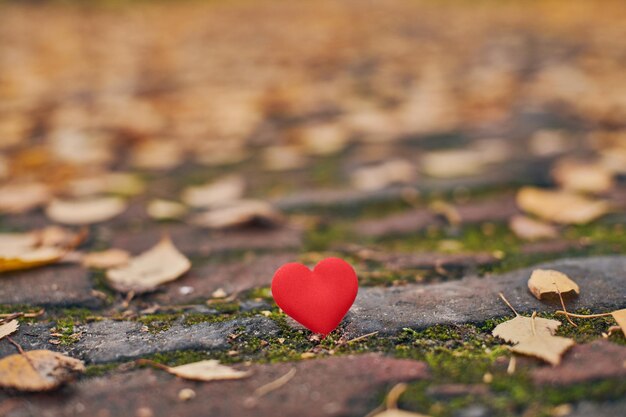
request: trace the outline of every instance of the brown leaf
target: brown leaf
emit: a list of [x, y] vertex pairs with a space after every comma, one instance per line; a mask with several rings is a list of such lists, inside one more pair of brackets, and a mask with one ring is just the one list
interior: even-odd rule
[[368, 191], [381, 189], [393, 184], [400, 184], [409, 183], [415, 179], [416, 173], [415, 167], [408, 161], [401, 159], [392, 159], [376, 165], [363, 167], [358, 169], [352, 173], [351, 178], [352, 183], [356, 189]]
[[522, 210], [540, 217], [546, 220], [563, 224], [585, 224], [602, 216], [608, 212], [610, 207], [607, 201], [588, 198], [568, 191], [548, 190], [531, 187], [524, 187], [517, 193], [517, 204]]
[[167, 372], [182, 378], [191, 380], [202, 381], [226, 380], [239, 379], [250, 376], [250, 372], [239, 371], [229, 367], [222, 365], [216, 360], [205, 360], [175, 367], [167, 367]]
[[88, 253], [82, 257], [82, 265], [88, 268], [105, 269], [113, 268], [128, 264], [131, 258], [129, 252], [119, 249], [109, 249], [104, 251]]
[[557, 296], [559, 291], [562, 295], [572, 293], [579, 294], [579, 286], [566, 275], [558, 271], [552, 270], [547, 270], [537, 269], [539, 270], [534, 270], [528, 282], [528, 287], [531, 292], [536, 298], [541, 300], [545, 296]]
[[231, 175], [203, 185], [195, 186], [191, 186], [184, 189], [181, 196], [182, 201], [189, 206], [203, 208], [218, 206], [235, 200], [239, 200], [243, 195], [245, 190], [245, 181], [241, 176]]
[[49, 201], [51, 197], [51, 193], [49, 187], [41, 183], [27, 183], [21, 184], [20, 183], [5, 185], [0, 188], [0, 213], [22, 213], [43, 205]]
[[554, 226], [522, 215], [516, 215], [509, 221], [509, 226], [516, 236], [522, 239], [532, 241], [537, 240], [554, 238], [558, 236], [558, 231]]
[[151, 249], [136, 257], [131, 259], [128, 265], [108, 270], [106, 274], [106, 278], [112, 287], [121, 292], [127, 292], [132, 291], [139, 293], [155, 290], [161, 284], [175, 280], [181, 276], [189, 270], [191, 266], [190, 261], [182, 254], [178, 251], [169, 238], [164, 238], [155, 246]]
[[564, 352], [575, 344], [573, 340], [568, 338], [537, 333], [522, 341], [511, 349], [513, 352], [536, 357], [552, 364], [553, 365], [558, 365]]
[[258, 222], [259, 223], [272, 225], [281, 223], [284, 220], [282, 214], [275, 209], [272, 205], [266, 202], [258, 200], [241, 200], [200, 214], [195, 217], [193, 222], [200, 226], [218, 229], [240, 226]]
[[454, 178], [479, 174], [484, 170], [488, 161], [483, 158], [482, 152], [471, 149], [452, 149], [450, 150], [434, 151], [426, 153], [421, 159], [420, 164], [421, 170], [428, 176], [439, 178]]
[[10, 322], [4, 323], [0, 325], [0, 340], [5, 337], [13, 333], [18, 330], [19, 326], [19, 324], [18, 320], [11, 320]]
[[18, 354], [11, 355], [0, 360], [0, 386], [25, 391], [45, 391], [54, 389], [67, 382], [72, 380], [77, 374], [86, 371], [82, 361], [54, 352], [47, 350], [36, 350]]
[[[493, 335], [501, 338], [508, 342], [515, 343], [519, 343], [528, 339], [535, 333], [541, 336], [552, 336], [561, 324], [561, 321], [534, 317], [536, 318], [527, 317], [518, 315], [514, 318], [496, 326], [492, 332]], [[533, 319], [535, 329], [533, 333]]]
[[622, 310], [618, 310], [611, 313], [612, 316], [616, 321], [624, 334], [626, 335], [626, 309], [620, 309]]
[[595, 163], [576, 161], [567, 159], [558, 162], [552, 171], [552, 175], [559, 186], [565, 189], [583, 192], [600, 193], [608, 191], [613, 185], [613, 173], [599, 164]]
[[99, 197], [79, 200], [55, 200], [50, 203], [46, 209], [46, 213], [49, 218], [56, 222], [71, 225], [83, 225], [102, 222], [110, 219], [120, 214], [126, 209], [127, 205], [123, 199], [116, 197]]

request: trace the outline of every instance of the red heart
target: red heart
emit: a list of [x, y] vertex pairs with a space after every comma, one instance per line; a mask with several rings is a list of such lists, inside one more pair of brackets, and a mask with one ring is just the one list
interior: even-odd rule
[[278, 306], [288, 315], [304, 326], [314, 332], [326, 335], [337, 327], [352, 305], [356, 297], [358, 289], [358, 281], [355, 271], [348, 263], [338, 258], [327, 258], [316, 265], [312, 271], [300, 263], [289, 263], [282, 266], [276, 271], [272, 283], [272, 294]]

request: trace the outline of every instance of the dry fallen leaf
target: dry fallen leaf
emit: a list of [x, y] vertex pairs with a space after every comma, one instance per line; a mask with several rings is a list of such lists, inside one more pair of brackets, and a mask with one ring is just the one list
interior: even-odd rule
[[[515, 318], [499, 324], [492, 332], [493, 335], [511, 343], [519, 343], [530, 338], [533, 334], [533, 318], [517, 315]], [[541, 336], [552, 336], [561, 324], [561, 322], [557, 320], [539, 318], [535, 317], [534, 320], [535, 333]]]
[[119, 249], [109, 249], [102, 251], [89, 253], [83, 256], [82, 261], [82, 265], [88, 268], [101, 269], [106, 269], [113, 268], [128, 264], [131, 258], [129, 252]]
[[509, 226], [516, 236], [525, 240], [534, 240], [554, 238], [558, 236], [558, 231], [553, 225], [521, 215], [516, 215], [509, 221]]
[[613, 185], [613, 173], [598, 163], [583, 162], [571, 160], [565, 160], [557, 162], [551, 173], [557, 184], [562, 188], [575, 191], [598, 193], [607, 192]]
[[262, 158], [265, 169], [272, 171], [285, 171], [302, 168], [306, 163], [306, 159], [302, 154], [301, 150], [298, 147], [286, 145], [287, 146], [273, 146], [265, 148], [262, 152]]
[[82, 361], [54, 352], [47, 350], [35, 350], [19, 354], [10, 355], [0, 360], [0, 387], [11, 388], [23, 391], [44, 391], [51, 390], [58, 387], [62, 384], [72, 380], [77, 374], [86, 371]]
[[123, 199], [116, 197], [99, 197], [79, 200], [55, 200], [50, 203], [46, 209], [47, 216], [53, 221], [70, 225], [83, 225], [101, 222], [108, 220], [120, 214], [126, 209], [127, 205]]
[[181, 198], [184, 203], [192, 207], [210, 207], [222, 204], [239, 199], [243, 196], [245, 189], [245, 182], [242, 176], [231, 175], [203, 185], [186, 187], [182, 193]]
[[19, 326], [19, 324], [18, 320], [11, 320], [10, 322], [4, 323], [0, 325], [0, 340], [18, 330]]
[[178, 219], [184, 216], [187, 212], [187, 207], [184, 205], [175, 201], [156, 199], [149, 202], [146, 208], [147, 214], [152, 218], [158, 220]]
[[560, 362], [562, 354], [568, 349], [576, 343], [572, 340], [564, 337], [554, 336], [548, 336], [544, 334], [534, 334], [514, 346], [510, 349], [514, 352], [526, 355], [533, 356], [546, 361], [554, 365], [558, 365]]
[[284, 220], [282, 214], [275, 209], [272, 205], [266, 202], [258, 200], [240, 200], [221, 207], [219, 207], [196, 216], [193, 221], [197, 225], [204, 227], [219, 229], [245, 225], [253, 223], [269, 224], [272, 225], [281, 223]]
[[44, 184], [38, 183], [26, 183], [22, 184], [16, 183], [5, 185], [0, 188], [0, 213], [20, 213], [28, 211], [44, 204], [48, 202], [52, 196], [49, 187]]
[[250, 372], [239, 371], [229, 367], [220, 364], [218, 360], [205, 360], [175, 367], [167, 367], [166, 371], [172, 374], [185, 379], [200, 381], [229, 380], [245, 378], [249, 376]]
[[91, 177], [81, 178], [71, 181], [66, 188], [66, 192], [70, 195], [76, 197], [84, 197], [110, 193], [130, 196], [140, 194], [145, 188], [144, 182], [135, 174], [119, 172], [111, 172], [109, 173], [101, 173]]
[[107, 279], [111, 286], [115, 289], [122, 292], [131, 292], [140, 293], [154, 290], [161, 284], [172, 281], [180, 277], [190, 269], [191, 265], [190, 261], [182, 254], [178, 251], [169, 238], [163, 238], [156, 246], [136, 257], [131, 259], [128, 265], [108, 270], [106, 274]]
[[143, 142], [134, 149], [132, 153], [132, 162], [133, 166], [141, 169], [156, 170], [168, 170], [174, 168], [183, 162], [184, 154], [182, 147], [175, 141], [171, 140], [157, 139]]
[[544, 295], [555, 296], [560, 292], [562, 295], [572, 293], [579, 294], [579, 286], [566, 275], [561, 272], [553, 270], [545, 270], [539, 269], [533, 271], [529, 280], [528, 281], [528, 287], [531, 292], [536, 298], [541, 300]]
[[56, 262], [62, 258], [67, 251], [63, 249], [52, 247], [44, 247], [28, 249], [22, 248], [8, 249], [10, 248], [0, 248], [0, 272], [16, 270], [28, 269]]
[[424, 154], [420, 161], [420, 168], [426, 175], [437, 178], [453, 178], [478, 174], [484, 170], [488, 162], [483, 157], [482, 151], [469, 149], [453, 149], [449, 150], [433, 151]]
[[626, 309], [620, 309], [622, 310], [617, 310], [611, 313], [612, 316], [616, 321], [624, 334], [626, 335]]
[[610, 208], [608, 202], [584, 197], [568, 191], [550, 190], [542, 189], [531, 187], [524, 187], [517, 193], [517, 204], [522, 210], [540, 217], [546, 220], [563, 224], [585, 224], [602, 216], [608, 212]]
[[415, 167], [408, 161], [401, 159], [392, 159], [373, 166], [368, 166], [360, 168], [354, 171], [351, 176], [351, 181], [355, 188], [360, 190], [369, 191], [381, 189], [393, 184], [411, 183], [415, 178]]

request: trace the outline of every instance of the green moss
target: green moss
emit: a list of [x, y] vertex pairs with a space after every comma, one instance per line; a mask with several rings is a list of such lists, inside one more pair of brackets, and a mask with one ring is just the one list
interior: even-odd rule
[[80, 335], [74, 332], [75, 320], [71, 317], [57, 319], [55, 327], [51, 331], [51, 333], [56, 333], [59, 341], [61, 345], [66, 346], [71, 345], [75, 343], [80, 339]]
[[95, 364], [86, 366], [85, 375], [87, 377], [95, 377], [105, 375], [110, 373], [118, 368], [119, 363], [111, 363], [107, 364]]
[[180, 315], [176, 313], [158, 313], [154, 314], [150, 314], [139, 317], [135, 320], [145, 325], [150, 333], [159, 333], [167, 330], [170, 328], [174, 321], [178, 319]]

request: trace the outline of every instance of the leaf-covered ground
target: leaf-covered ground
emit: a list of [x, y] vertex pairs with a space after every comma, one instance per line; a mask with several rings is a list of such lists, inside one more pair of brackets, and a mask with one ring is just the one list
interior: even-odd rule
[[[285, 2], [264, 0], [229, 2], [98, 2], [93, 4], [0, 2], [0, 321], [0, 416], [244, 416], [361, 416], [390, 407], [431, 416], [618, 416], [626, 411], [626, 340], [614, 316], [566, 319], [550, 284], [527, 286], [536, 268], [564, 272], [580, 290], [564, 295], [567, 311], [584, 316], [626, 309], [626, 82], [624, 72], [626, 7], [620, 2], [481, 2], [349, 1]], [[324, 340], [296, 324], [275, 306], [269, 288], [275, 269], [294, 260], [310, 266], [331, 255], [350, 261], [360, 278], [357, 300], [340, 326]], [[550, 340], [571, 340], [550, 366], [491, 333], [516, 315], [500, 298], [500, 292], [531, 324], [533, 337], [542, 318], [561, 322]], [[72, 366], [56, 382], [68, 383], [49, 393], [25, 393], [16, 382], [15, 362], [30, 372], [55, 360]], [[175, 366], [215, 359], [232, 370], [207, 362], [182, 369], [209, 380], [217, 372], [231, 381], [194, 382], [169, 374]], [[20, 383], [48, 386], [52, 377], [38, 374]]]

